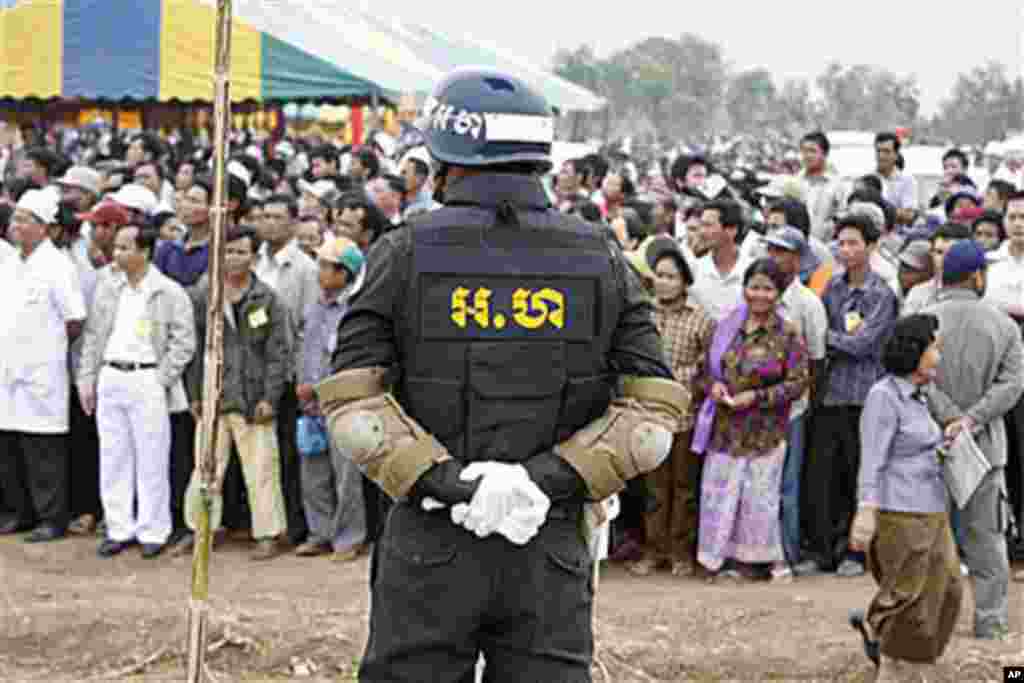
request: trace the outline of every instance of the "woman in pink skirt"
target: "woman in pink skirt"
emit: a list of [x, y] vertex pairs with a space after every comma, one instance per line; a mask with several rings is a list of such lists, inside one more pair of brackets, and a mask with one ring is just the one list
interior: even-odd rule
[[[785, 437], [790, 405], [803, 394], [809, 383], [809, 358], [800, 332], [780, 315], [778, 309], [786, 278], [771, 259], [758, 259], [744, 273], [743, 303], [718, 324], [707, 357], [706, 399], [698, 416], [693, 445], [694, 452], [705, 454], [700, 509], [698, 562], [717, 575], [729, 559], [738, 564], [771, 564], [773, 580], [791, 581], [781, 542], [780, 509], [781, 479], [785, 453]], [[734, 568], [720, 574], [725, 577], [740, 578]]]

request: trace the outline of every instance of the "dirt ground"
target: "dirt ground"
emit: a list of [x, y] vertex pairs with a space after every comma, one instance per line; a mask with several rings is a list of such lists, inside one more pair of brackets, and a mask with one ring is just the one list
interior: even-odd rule
[[[603, 567], [596, 604], [597, 661], [594, 668], [594, 682], [647, 683], [654, 681], [871, 681], [873, 669], [861, 651], [859, 637], [845, 624], [848, 609], [865, 605], [872, 593], [871, 579], [810, 578], [785, 586], [758, 584], [723, 586], [664, 574], [638, 579], [617, 566]], [[0, 682], [112, 680], [141, 681], [183, 680], [186, 612], [190, 575], [190, 558], [141, 559], [137, 547], [110, 561], [97, 558], [95, 538], [76, 538], [42, 546], [23, 545], [17, 537], [0, 539]], [[304, 680], [353, 681], [366, 635], [368, 558], [346, 565], [333, 565], [326, 557], [307, 559], [286, 555], [268, 563], [251, 563], [243, 542], [231, 542], [212, 556], [209, 681]], [[966, 599], [956, 636], [939, 666], [940, 682], [1002, 680], [1002, 665], [1024, 664], [1024, 584], [1011, 584], [1011, 638], [1003, 643], [970, 639], [972, 605]]]

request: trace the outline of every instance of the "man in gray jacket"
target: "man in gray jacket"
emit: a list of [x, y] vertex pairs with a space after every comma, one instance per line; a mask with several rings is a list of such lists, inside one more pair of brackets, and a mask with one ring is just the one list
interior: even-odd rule
[[961, 512], [964, 552], [974, 588], [975, 602], [975, 636], [981, 638], [1003, 638], [1008, 630], [1008, 589], [1009, 567], [1005, 537], [1009, 516], [1005, 477], [1007, 441], [1003, 417], [1015, 405], [1024, 389], [1024, 350], [1019, 329], [1006, 314], [981, 301], [986, 282], [986, 260], [984, 250], [972, 240], [954, 244], [944, 258], [942, 274], [943, 286], [936, 304], [924, 310], [939, 317], [942, 358], [936, 381], [929, 387], [928, 398], [932, 414], [944, 428], [947, 439], [953, 439], [964, 429], [974, 432], [979, 447], [988, 459], [992, 468]]
[[[290, 320], [288, 311], [271, 289], [252, 272], [260, 240], [250, 228], [233, 225], [225, 235], [224, 304], [223, 382], [215, 457], [217, 478], [214, 485], [211, 529], [220, 527], [223, 503], [220, 491], [233, 443], [237, 446], [240, 464], [248, 492], [253, 524], [252, 530], [258, 546], [250, 558], [257, 560], [271, 559], [280, 553], [280, 537], [286, 530], [285, 510], [280, 481], [280, 454], [275, 426], [276, 412], [290, 374], [292, 359], [289, 337]], [[195, 422], [201, 425], [201, 403], [205, 357], [200, 353], [185, 374]], [[200, 338], [205, 338], [209, 289], [201, 284], [192, 291], [197, 331]], [[198, 527], [199, 481], [194, 472], [185, 499], [185, 520], [192, 531]], [[195, 540], [190, 533], [175, 545], [175, 555], [190, 552]], [[197, 431], [196, 452], [200, 453], [203, 434], [201, 428]]]
[[181, 376], [195, 353], [196, 339], [192, 303], [183, 288], [150, 265], [157, 237], [156, 229], [130, 224], [117, 230], [113, 251], [119, 271], [101, 280], [87, 321], [77, 382], [82, 411], [87, 415], [96, 414], [100, 445], [100, 493], [108, 533], [98, 552], [105, 558], [121, 553], [134, 539], [140, 541], [144, 558], [157, 557], [171, 532], [169, 464], [171, 441], [170, 411], [187, 406]]

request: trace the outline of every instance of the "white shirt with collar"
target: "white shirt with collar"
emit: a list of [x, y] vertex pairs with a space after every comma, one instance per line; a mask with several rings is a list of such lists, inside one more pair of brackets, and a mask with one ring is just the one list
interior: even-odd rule
[[[796, 277], [781, 296], [781, 306], [784, 318], [796, 326], [803, 337], [811, 360], [820, 361], [826, 357], [826, 339], [828, 328], [827, 312], [821, 298]], [[790, 415], [791, 420], [803, 414], [809, 406], [809, 389], [791, 406]]]
[[291, 327], [291, 341], [293, 348], [295, 368], [301, 367], [302, 343], [305, 313], [308, 307], [317, 301], [320, 294], [318, 268], [315, 262], [299, 248], [297, 241], [293, 239], [276, 254], [271, 254], [268, 243], [261, 246], [254, 270], [257, 277], [271, 288], [289, 312]]
[[146, 283], [150, 280], [148, 271], [141, 282], [133, 287], [129, 282], [122, 290], [118, 304], [116, 320], [104, 354], [104, 360], [109, 362], [157, 364], [157, 360], [151, 341], [150, 323], [147, 313], [147, 301], [150, 293]]
[[986, 292], [983, 300], [1002, 310], [1006, 310], [1007, 306], [1024, 306], [1024, 257], [1014, 257], [1009, 253], [1007, 241], [1007, 250], [1004, 256], [988, 266], [987, 273]]
[[752, 262], [741, 252], [736, 263], [730, 272], [724, 274], [720, 272], [713, 259], [713, 253], [709, 253], [697, 260], [694, 275], [695, 282], [691, 292], [696, 302], [700, 304], [712, 319], [718, 322], [742, 302], [742, 282], [744, 273]]
[[6, 260], [0, 271], [0, 288], [4, 302], [0, 307], [0, 430], [47, 434], [67, 433], [69, 429], [70, 376], [68, 365], [68, 340], [66, 322], [85, 320], [86, 310], [76, 270], [68, 257], [57, 249], [49, 240], [44, 240], [26, 260], [17, 253]]
[[10, 258], [15, 257], [18, 250], [5, 240], [0, 238], [0, 265], [3, 265]]

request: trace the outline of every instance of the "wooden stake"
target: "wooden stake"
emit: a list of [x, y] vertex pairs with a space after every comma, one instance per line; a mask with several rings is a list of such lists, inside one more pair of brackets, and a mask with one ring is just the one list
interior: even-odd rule
[[209, 263], [209, 299], [207, 312], [201, 421], [198, 426], [200, 438], [195, 467], [199, 477], [200, 508], [193, 554], [191, 592], [188, 615], [188, 644], [187, 683], [203, 683], [206, 670], [205, 661], [207, 636], [212, 495], [216, 469], [216, 452], [220, 402], [223, 380], [223, 268], [226, 220], [226, 174], [227, 136], [230, 118], [230, 65], [232, 10], [231, 0], [217, 0], [214, 78], [214, 129], [213, 146], [214, 178], [212, 218]]

